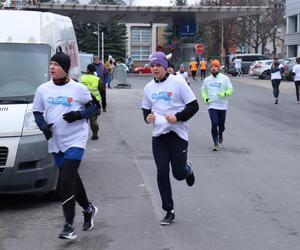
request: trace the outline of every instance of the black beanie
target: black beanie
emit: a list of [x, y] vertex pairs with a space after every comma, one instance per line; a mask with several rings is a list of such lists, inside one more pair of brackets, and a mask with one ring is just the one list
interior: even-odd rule
[[53, 61], [60, 65], [61, 68], [68, 74], [70, 67], [71, 63], [70, 62], [70, 57], [66, 54], [63, 52], [58, 52], [52, 56], [50, 60], [51, 61]]
[[94, 73], [96, 71], [96, 67], [92, 64], [90, 64], [87, 66], [87, 70], [92, 73]]

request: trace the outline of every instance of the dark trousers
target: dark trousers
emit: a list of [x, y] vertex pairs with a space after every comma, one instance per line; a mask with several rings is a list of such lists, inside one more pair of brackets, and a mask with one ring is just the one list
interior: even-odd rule
[[201, 70], [201, 79], [205, 79], [206, 75], [206, 70]]
[[211, 121], [211, 132], [214, 144], [218, 144], [218, 140], [219, 136], [220, 135], [224, 132], [225, 128], [226, 112], [226, 110], [208, 109], [210, 110], [208, 110]]
[[171, 211], [174, 207], [174, 203], [172, 197], [172, 192], [169, 173], [170, 171], [170, 164], [171, 162], [172, 171], [174, 178], [180, 181], [185, 179], [190, 172], [190, 170], [187, 164], [187, 157], [188, 141], [181, 139], [175, 132], [171, 132], [166, 134], [155, 137], [152, 138], [152, 147], [154, 158], [156, 164], [157, 170], [157, 178], [158, 186], [162, 201], [162, 206], [163, 210], [167, 211]]
[[80, 206], [85, 210], [89, 207], [89, 202], [87, 197], [86, 192], [78, 172], [78, 170], [81, 160], [74, 160], [64, 159], [64, 163], [62, 168], [60, 169], [62, 177], [62, 192], [63, 210], [66, 222], [67, 224], [72, 224], [75, 216], [75, 201], [77, 201]]
[[295, 81], [295, 83], [296, 95], [297, 101], [299, 101], [299, 91], [300, 81]]
[[94, 116], [89, 117], [90, 125], [92, 132], [94, 136], [98, 135], [99, 126], [97, 122], [98, 115], [94, 115]]
[[192, 77], [194, 81], [196, 76], [196, 71], [191, 71]]
[[101, 102], [103, 110], [107, 109], [106, 108], [107, 103], [106, 102], [106, 90], [105, 89], [100, 91], [101, 100], [102, 104]]
[[272, 81], [271, 79], [273, 90], [273, 94], [275, 98], [278, 98], [279, 94], [279, 86], [281, 82], [281, 79], [273, 79]]

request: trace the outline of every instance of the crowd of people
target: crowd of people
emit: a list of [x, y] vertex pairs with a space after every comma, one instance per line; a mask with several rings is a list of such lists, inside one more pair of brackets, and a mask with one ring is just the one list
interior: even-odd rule
[[[50, 58], [50, 68], [51, 80], [43, 84], [37, 89], [33, 103], [33, 113], [39, 129], [43, 132], [48, 143], [48, 150], [53, 156], [55, 162], [60, 171], [62, 182], [62, 205], [65, 221], [61, 232], [58, 237], [62, 239], [73, 239], [78, 238], [74, 228], [75, 208], [76, 202], [83, 208], [83, 231], [90, 231], [94, 226], [94, 218], [99, 210], [89, 199], [78, 171], [85, 151], [89, 133], [88, 120], [92, 131], [92, 140], [98, 140], [99, 127], [97, 119], [101, 112], [106, 110], [106, 90], [109, 86], [113, 69], [113, 61], [110, 57], [104, 66], [99, 57], [95, 57], [92, 64], [87, 65], [86, 73], [80, 77], [79, 83], [69, 77], [70, 64], [70, 57], [62, 52], [58, 52]], [[187, 121], [192, 118], [199, 108], [198, 102], [191, 88], [185, 64], [181, 64], [179, 71], [175, 72], [174, 67], [163, 52], [154, 52], [149, 59], [150, 67], [154, 78], [145, 86], [142, 106], [145, 122], [153, 125], [152, 142], [153, 155], [157, 168], [157, 182], [162, 201], [162, 207], [166, 214], [159, 223], [167, 226], [175, 221], [174, 203], [172, 197], [172, 191], [169, 174], [169, 168], [171, 163], [173, 175], [178, 181], [185, 180], [188, 186], [193, 186], [195, 181], [192, 164], [187, 158], [188, 152], [188, 131]], [[202, 95], [208, 108], [212, 123], [212, 135], [214, 143], [214, 150], [218, 149], [217, 144], [222, 143], [227, 103], [227, 98], [233, 93], [232, 85], [227, 77], [219, 73], [220, 63], [215, 59], [210, 65], [212, 75], [207, 78], [202, 72], [203, 80]]]
[[[92, 131], [92, 140], [98, 140], [99, 126], [97, 120], [102, 111], [106, 113], [106, 89], [109, 85], [114, 67], [112, 57], [104, 65], [98, 57], [94, 57], [94, 62], [88, 65], [85, 73], [78, 82], [69, 78], [70, 57], [62, 52], [57, 52], [50, 60], [50, 68], [51, 80], [41, 85], [37, 90], [34, 98], [33, 111], [36, 123], [47, 139], [49, 152], [53, 154], [54, 160], [62, 175], [62, 205], [65, 222], [59, 238], [66, 239], [75, 239], [77, 236], [74, 229], [75, 206], [76, 202], [82, 207], [84, 216], [83, 231], [90, 231], [94, 226], [94, 219], [99, 209], [89, 200], [82, 181], [78, 172], [85, 150], [89, 132], [88, 120]], [[174, 67], [163, 52], [155, 52], [148, 58], [153, 78], [144, 88], [142, 104], [142, 109], [145, 122], [152, 125], [152, 150], [157, 172], [157, 183], [162, 203], [162, 208], [166, 213], [159, 223], [163, 225], [171, 225], [175, 219], [175, 212], [170, 177], [170, 167], [175, 179], [179, 181], [185, 180], [188, 186], [193, 186], [195, 181], [192, 164], [188, 159], [188, 127], [187, 122], [199, 111], [199, 105], [197, 99], [190, 86], [189, 75], [184, 64], [180, 64], [180, 70], [176, 72]], [[190, 65], [193, 79], [196, 80], [196, 73], [199, 66], [201, 71], [201, 94], [203, 101], [207, 106], [211, 124], [211, 133], [213, 144], [212, 151], [219, 151], [219, 145], [224, 142], [225, 123], [229, 97], [233, 94], [233, 87], [229, 77], [220, 72], [221, 65], [218, 59], [214, 59], [207, 63], [203, 57], [198, 64], [194, 59]], [[281, 77], [282, 66], [276, 57], [271, 67], [271, 78], [275, 103], [278, 104], [279, 88]], [[300, 66], [300, 58], [296, 58], [297, 63], [294, 68], [297, 104], [299, 102]], [[206, 76], [207, 69], [211, 74]]]

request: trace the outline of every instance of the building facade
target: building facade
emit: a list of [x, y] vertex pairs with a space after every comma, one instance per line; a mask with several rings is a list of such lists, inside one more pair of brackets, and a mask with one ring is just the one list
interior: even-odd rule
[[128, 38], [127, 43], [127, 56], [133, 60], [135, 66], [142, 66], [147, 63], [150, 55], [155, 52], [158, 45], [162, 45], [165, 43], [163, 34], [167, 24], [160, 24], [152, 23], [154, 24], [132, 23], [126, 23], [127, 30], [127, 34]]
[[287, 57], [293, 57], [300, 56], [300, 1], [298, 0], [286, 0], [286, 22], [287, 20], [285, 43], [286, 47]]

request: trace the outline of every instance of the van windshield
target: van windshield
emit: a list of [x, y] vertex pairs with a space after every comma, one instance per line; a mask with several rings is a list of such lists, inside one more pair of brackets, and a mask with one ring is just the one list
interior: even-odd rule
[[36, 90], [39, 85], [49, 80], [50, 80], [49, 68], [50, 52], [50, 48], [48, 45], [30, 44], [16, 44], [0, 43], [0, 93], [0, 100], [16, 100], [16, 103], [19, 99], [25, 101], [32, 102]]

